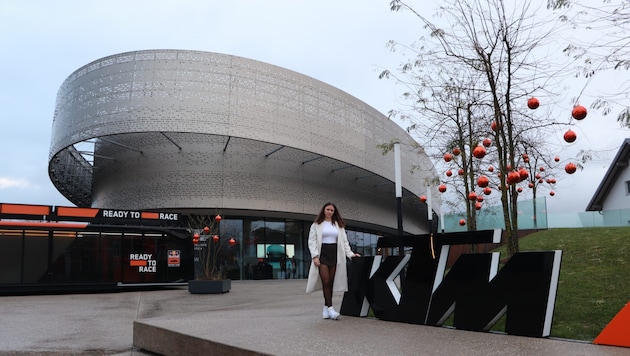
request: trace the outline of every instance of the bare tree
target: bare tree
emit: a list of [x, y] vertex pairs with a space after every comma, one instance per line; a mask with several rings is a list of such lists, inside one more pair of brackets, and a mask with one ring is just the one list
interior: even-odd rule
[[[559, 123], [553, 117], [541, 119], [525, 104], [533, 93], [550, 99], [556, 94], [547, 89], [560, 87], [554, 81], [567, 71], [567, 63], [558, 62], [546, 45], [564, 22], [552, 16], [545, 17], [528, 1], [507, 4], [502, 0], [445, 0], [438, 9], [438, 22], [431, 21], [402, 0], [393, 0], [390, 4], [393, 11], [410, 11], [421, 20], [428, 32], [428, 38], [422, 37], [417, 45], [406, 48], [414, 51], [415, 59], [402, 65], [396, 76], [387, 70], [382, 73], [383, 77], [394, 77], [411, 89], [402, 96], [413, 103], [408, 107], [390, 114], [414, 121], [409, 127], [423, 143], [445, 152], [457, 145], [467, 155], [458, 160], [465, 172], [461, 191], [464, 195], [469, 223], [474, 219], [476, 207], [468, 196], [475, 188], [475, 183], [481, 174], [481, 162], [495, 162], [498, 172], [492, 179], [499, 191], [506, 231], [508, 256], [518, 252], [518, 213], [517, 204], [521, 182], [529, 182], [530, 174], [524, 167], [524, 152], [529, 152], [539, 160], [550, 161], [543, 153], [544, 140], [533, 140], [557, 129]], [[484, 147], [483, 154], [472, 154], [477, 147]], [[484, 140], [491, 140], [492, 146], [485, 150]]]
[[[581, 63], [575, 69], [575, 76], [583, 79], [582, 88], [573, 100], [577, 103], [582, 95], [588, 93], [589, 85], [601, 75], [615, 71], [628, 71], [630, 67], [630, 38], [628, 34], [630, 27], [630, 3], [626, 0], [548, 0], [548, 8], [562, 11], [560, 18], [570, 24], [575, 33], [580, 33], [579, 37], [571, 38], [563, 50], [564, 54]], [[630, 82], [626, 80], [616, 82], [617, 87], [610, 87], [607, 92], [598, 91], [592, 94], [597, 98], [591, 103], [591, 108], [598, 110], [604, 115], [617, 114], [617, 120], [622, 127], [630, 128], [630, 107], [627, 94], [630, 90]]]

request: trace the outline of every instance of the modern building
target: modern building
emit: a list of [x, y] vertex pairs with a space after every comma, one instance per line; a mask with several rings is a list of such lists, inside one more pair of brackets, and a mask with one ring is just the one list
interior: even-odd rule
[[[303, 278], [310, 260], [306, 243], [310, 223], [326, 201], [334, 201], [346, 221], [353, 247], [363, 254], [373, 255], [377, 237], [382, 234], [395, 234], [398, 230], [395, 161], [393, 152], [385, 154], [380, 146], [400, 142], [403, 231], [407, 234], [420, 234], [429, 232], [427, 205], [419, 200], [437, 174], [429, 158], [408, 133], [377, 110], [342, 91], [310, 77], [266, 63], [225, 54], [179, 50], [146, 50], [113, 55], [97, 60], [78, 69], [63, 82], [57, 96], [49, 158], [49, 176], [58, 190], [77, 206], [103, 209], [172, 211], [181, 214], [222, 214], [221, 232], [236, 238], [238, 248], [234, 250], [232, 279], [254, 278], [254, 267], [261, 263], [273, 264], [273, 278]], [[277, 252], [292, 262], [291, 268], [280, 268]], [[439, 193], [432, 191], [430, 200], [439, 214]]]
[[602, 216], [604, 226], [628, 226], [630, 223], [630, 171], [629, 167], [630, 159], [630, 139], [625, 139], [611, 163], [608, 169], [590, 201], [586, 207], [586, 211], [599, 211]]

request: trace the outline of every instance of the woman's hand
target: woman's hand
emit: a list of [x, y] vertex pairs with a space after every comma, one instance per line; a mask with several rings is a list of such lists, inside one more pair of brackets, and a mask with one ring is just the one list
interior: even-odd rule
[[319, 257], [317, 256], [313, 258], [314, 265], [317, 267], [319, 267], [321, 263], [320, 264]]
[[362, 256], [358, 253], [354, 253], [353, 257], [360, 257]]

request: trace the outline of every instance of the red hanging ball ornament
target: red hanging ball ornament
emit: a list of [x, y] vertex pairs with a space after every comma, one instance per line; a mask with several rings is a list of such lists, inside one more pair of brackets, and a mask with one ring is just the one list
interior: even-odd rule
[[468, 195], [468, 200], [473, 201], [477, 199], [477, 194], [474, 192], [470, 192]]
[[208, 226], [205, 226], [203, 229], [203, 233], [205, 234], [209, 233], [210, 229]]
[[498, 125], [496, 121], [494, 121], [491, 123], [491, 127], [492, 131], [497, 131]]
[[564, 136], [564, 140], [569, 143], [571, 143], [575, 141], [577, 137], [575, 132], [569, 129], [569, 130], [565, 132]]
[[516, 171], [510, 171], [507, 176], [507, 183], [511, 185], [511, 184], [515, 184], [519, 182], [520, 180], [520, 176], [518, 172]]
[[463, 176], [465, 172], [464, 171], [464, 170], [460, 168], [459, 170], [458, 168], [458, 174], [459, 176]]
[[214, 239], [212, 240], [216, 242], [219, 241], [219, 236], [218, 235], [214, 235], [212, 239]]
[[450, 162], [453, 158], [453, 156], [449, 153], [445, 153], [443, 157], [445, 162]]
[[223, 219], [222, 218], [220, 215], [216, 215], [215, 217], [215, 221], [218, 222], [219, 222]]
[[574, 107], [572, 111], [572, 117], [577, 120], [581, 120], [585, 118], [587, 115], [587, 110], [584, 106], [578, 105]]
[[493, 172], [494, 171], [494, 167], [493, 166], [489, 166], [488, 169], [489, 172]]
[[229, 244], [230, 246], [234, 246], [236, 243], [235, 239], [234, 238], [230, 238], [229, 240]]
[[458, 147], [454, 147], [452, 152], [454, 152], [452, 153], [456, 156], [460, 154], [461, 152], [460, 148]]
[[479, 187], [484, 188], [488, 186], [489, 182], [489, 178], [485, 176], [481, 176], [477, 179], [477, 183]]
[[533, 109], [537, 109], [539, 107], [540, 103], [538, 99], [534, 97], [533, 97], [529, 99], [528, 98], [527, 104], [529, 108], [533, 110]]
[[482, 146], [478, 146], [474, 148], [472, 153], [475, 158], [482, 159], [486, 154], [486, 149]]
[[560, 161], [560, 157], [556, 156], [554, 159], [555, 162], [559, 162]]
[[486, 195], [490, 195], [492, 193], [492, 189], [490, 187], [486, 187], [485, 189], [484, 187], [483, 193]]
[[518, 172], [520, 177], [521, 182], [522, 181], [527, 179], [529, 175], [528, 176], [528, 171], [524, 168], [520, 168]]
[[478, 202], [475, 203], [475, 208], [476, 210], [480, 210], [482, 207], [482, 203]]
[[555, 194], [555, 192], [554, 191], [550, 191], [549, 195], [552, 196], [556, 195]]
[[565, 169], [566, 173], [571, 174], [575, 173], [577, 169], [577, 168], [576, 164], [570, 162], [565, 165]]
[[423, 196], [419, 196], [421, 197], [419, 198], [421, 202], [425, 203], [427, 201], [427, 197], [425, 195], [421, 195]]
[[492, 144], [492, 140], [488, 138], [485, 138], [482, 142], [482, 144], [484, 147], [488, 147]]
[[461, 219], [459, 222], [460, 227], [461, 226], [464, 226], [466, 224], [466, 220], [465, 219]]
[[441, 193], [444, 193], [447, 189], [446, 185], [443, 184], [439, 186], [438, 189]]
[[452, 172], [450, 169], [445, 172], [446, 176], [450, 177], [452, 176]]

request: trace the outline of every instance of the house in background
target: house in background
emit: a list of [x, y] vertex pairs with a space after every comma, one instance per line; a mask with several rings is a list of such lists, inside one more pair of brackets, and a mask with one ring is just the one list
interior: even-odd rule
[[609, 168], [586, 208], [586, 211], [600, 211], [603, 216], [603, 220], [604, 226], [626, 226], [630, 225], [630, 169], [628, 169], [630, 158], [630, 139], [625, 139], [617, 154], [611, 163]]

